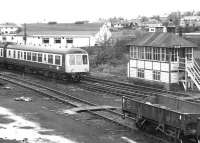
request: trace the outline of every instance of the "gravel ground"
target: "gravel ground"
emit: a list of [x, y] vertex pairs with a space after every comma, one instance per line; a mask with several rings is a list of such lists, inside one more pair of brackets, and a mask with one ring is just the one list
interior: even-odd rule
[[[7, 85], [0, 87], [0, 143], [17, 143], [23, 141], [29, 143], [35, 142], [33, 143], [55, 143], [75, 143], [73, 142], [82, 143], [136, 143], [147, 143], [146, 139], [137, 132], [139, 131], [131, 131], [123, 127], [96, 117], [87, 113], [82, 113], [71, 115], [64, 114], [60, 111], [71, 108], [71, 107], [50, 99], [42, 96], [37, 93], [9, 83], [7, 83], [4, 81], [0, 81], [0, 82]], [[56, 86], [59, 88], [65, 88], [65, 91], [78, 96], [88, 95], [87, 98], [92, 98], [92, 94], [77, 87], [72, 84], [57, 84], [53, 81], [45, 81], [51, 86]], [[105, 95], [94, 95], [93, 93], [93, 98], [102, 102], [108, 101], [107, 104], [110, 104], [110, 102], [115, 100], [117, 101], [113, 103], [117, 106], [122, 103], [115, 98], [111, 96], [109, 97]], [[30, 102], [19, 101], [15, 101], [15, 97], [20, 97], [22, 96], [27, 97], [31, 97], [32, 101]], [[43, 81], [38, 80], [39, 83]], [[107, 98], [102, 98], [104, 96]]]

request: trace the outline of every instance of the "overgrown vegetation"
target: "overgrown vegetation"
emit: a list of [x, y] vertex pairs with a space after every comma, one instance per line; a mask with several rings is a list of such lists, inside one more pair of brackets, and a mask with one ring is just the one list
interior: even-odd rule
[[90, 47], [86, 48], [87, 52], [88, 51], [90, 58], [90, 67], [91, 71], [97, 72], [101, 72], [109, 74], [119, 75], [122, 76], [126, 76], [127, 65], [128, 59], [128, 48], [126, 45], [128, 41], [129, 40], [125, 38], [125, 39], [116, 40], [116, 41], [113, 45], [109, 42], [106, 42], [101, 45], [102, 46]]

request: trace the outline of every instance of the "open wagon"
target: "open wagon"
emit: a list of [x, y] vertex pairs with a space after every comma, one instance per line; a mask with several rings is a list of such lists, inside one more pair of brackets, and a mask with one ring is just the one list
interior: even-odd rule
[[145, 98], [147, 99], [142, 100], [134, 99], [126, 97], [122, 97], [122, 110], [124, 114], [124, 117], [129, 116], [135, 117], [136, 121], [136, 126], [146, 131], [163, 137], [166, 138], [171, 141], [178, 142], [185, 142], [189, 143], [190, 142], [194, 142], [199, 143], [200, 137], [200, 104], [198, 104], [171, 97], [163, 96], [159, 95], [157, 96], [153, 96]]

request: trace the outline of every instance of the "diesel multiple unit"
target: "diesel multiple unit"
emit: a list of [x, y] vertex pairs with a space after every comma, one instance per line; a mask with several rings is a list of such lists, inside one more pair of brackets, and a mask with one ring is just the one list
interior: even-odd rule
[[0, 44], [0, 63], [8, 68], [21, 69], [28, 72], [34, 73], [38, 73], [43, 74], [50, 77], [54, 77], [62, 79], [70, 79], [78, 82], [83, 74], [87, 74], [89, 71], [89, 67], [88, 54], [85, 50], [78, 48], [69, 48], [65, 49], [51, 48], [40, 47], [23, 45], [10, 44], [6, 43], [7, 44]]

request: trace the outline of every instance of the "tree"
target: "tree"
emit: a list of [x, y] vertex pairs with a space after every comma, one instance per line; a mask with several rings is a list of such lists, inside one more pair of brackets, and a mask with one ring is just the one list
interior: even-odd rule
[[148, 18], [146, 16], [142, 16], [141, 18], [141, 22], [147, 22], [148, 20]]
[[183, 13], [183, 16], [192, 16], [193, 15], [193, 11], [187, 11]]
[[162, 21], [160, 20], [160, 16], [159, 15], [155, 15], [150, 18], [153, 19], [154, 19], [158, 21]]
[[176, 26], [180, 24], [181, 14], [180, 12], [172, 12], [168, 17], [168, 21], [172, 21]]
[[196, 14], [198, 16], [200, 16], [200, 11], [197, 11]]

